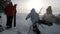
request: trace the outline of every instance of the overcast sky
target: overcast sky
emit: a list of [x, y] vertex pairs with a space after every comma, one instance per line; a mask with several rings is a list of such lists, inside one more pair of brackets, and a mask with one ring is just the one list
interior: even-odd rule
[[[43, 10], [46, 10], [49, 5], [52, 6], [52, 9], [54, 14], [57, 14], [60, 13], [60, 0], [36, 0], [40, 2], [40, 5], [42, 5], [44, 9]], [[12, 0], [13, 4], [17, 4], [17, 11], [18, 11], [18, 13], [28, 13], [31, 9], [29, 8], [30, 6], [29, 6], [29, 2], [32, 3], [30, 2], [31, 0]], [[33, 0], [33, 4], [35, 2], [35, 0]], [[44, 12], [44, 11], [42, 13]], [[28, 6], [29, 6], [29, 7]], [[39, 8], [39, 7], [38, 7]]]

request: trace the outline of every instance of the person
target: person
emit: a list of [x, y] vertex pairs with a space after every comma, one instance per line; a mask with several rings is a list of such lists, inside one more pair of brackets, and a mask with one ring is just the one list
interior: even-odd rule
[[9, 2], [9, 3], [5, 8], [4, 10], [7, 17], [7, 20], [6, 27], [7, 25], [6, 29], [8, 29], [12, 28], [12, 23], [13, 17], [15, 12], [14, 7], [12, 3], [13, 2]]
[[46, 23], [45, 24], [49, 26], [52, 26], [55, 21], [56, 21], [55, 17], [52, 13], [52, 7], [50, 6], [48, 6], [47, 10], [46, 8], [46, 13], [43, 15], [42, 20], [45, 20]]
[[56, 20], [54, 15], [52, 13], [52, 7], [50, 6], [48, 6], [47, 10], [46, 8], [46, 13], [43, 15], [42, 20], [45, 20], [51, 22], [55, 22], [55, 20]]
[[39, 15], [40, 14], [36, 13], [34, 8], [33, 7], [31, 11], [26, 18], [26, 20], [29, 18], [31, 18], [33, 28], [33, 32], [34, 30], [37, 34], [41, 34], [41, 33], [38, 28], [37, 26], [37, 22], [40, 20]]
[[15, 11], [14, 18], [14, 27], [16, 27], [16, 15], [17, 11], [16, 8], [17, 4], [14, 4]]

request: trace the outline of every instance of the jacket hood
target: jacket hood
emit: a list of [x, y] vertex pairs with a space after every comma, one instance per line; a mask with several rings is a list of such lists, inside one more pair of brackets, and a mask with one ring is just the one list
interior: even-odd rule
[[31, 13], [36, 13], [34, 7], [31, 11]]

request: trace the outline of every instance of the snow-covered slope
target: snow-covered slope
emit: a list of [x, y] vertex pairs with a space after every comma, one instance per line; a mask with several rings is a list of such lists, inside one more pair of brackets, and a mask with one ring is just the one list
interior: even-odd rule
[[[0, 32], [0, 34], [21, 34], [19, 33], [24, 34], [28, 34], [29, 28], [31, 24], [32, 24], [30, 20], [25, 20], [25, 19], [27, 15], [28, 14], [23, 14], [19, 13], [21, 14], [17, 14], [17, 27], [12, 27], [11, 29], [3, 31], [4, 32]], [[53, 24], [53, 26], [49, 26], [51, 27], [44, 25], [43, 26], [45, 27], [43, 28], [39, 25], [38, 27], [42, 34], [60, 34], [60, 25]], [[3, 13], [2, 15], [2, 18], [0, 20], [2, 25], [5, 27], [6, 21], [6, 17]], [[32, 33], [32, 32], [31, 31], [31, 33]]]

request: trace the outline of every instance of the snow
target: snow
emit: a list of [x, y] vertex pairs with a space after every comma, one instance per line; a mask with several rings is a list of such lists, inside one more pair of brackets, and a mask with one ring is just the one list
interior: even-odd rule
[[[28, 34], [29, 28], [32, 23], [31, 22], [29, 18], [29, 20], [25, 20], [25, 19], [27, 15], [28, 14], [24, 14], [20, 13], [20, 15], [18, 12], [17, 17], [17, 26], [15, 27], [12, 26], [12, 28], [4, 31], [0, 32], [0, 34]], [[60, 34], [60, 25], [53, 24], [53, 26], [47, 26], [42, 24], [43, 27], [44, 25], [44, 28], [43, 28], [39, 25], [38, 27], [42, 34]], [[0, 20], [0, 24], [2, 24], [5, 28], [6, 24], [6, 15], [4, 14], [2, 14], [2, 18]], [[30, 34], [34, 33], [33, 32], [32, 29]]]

